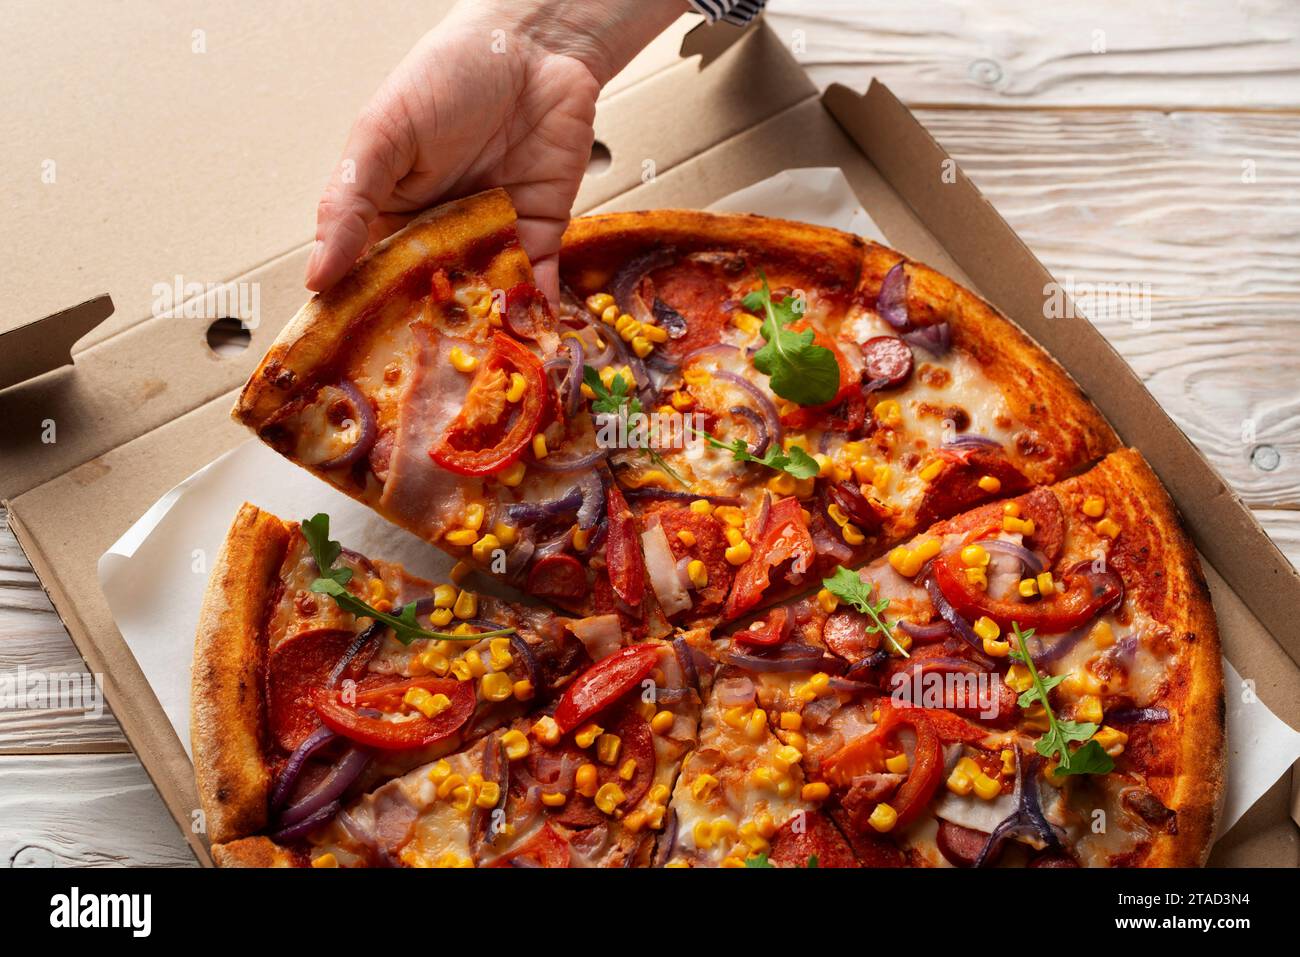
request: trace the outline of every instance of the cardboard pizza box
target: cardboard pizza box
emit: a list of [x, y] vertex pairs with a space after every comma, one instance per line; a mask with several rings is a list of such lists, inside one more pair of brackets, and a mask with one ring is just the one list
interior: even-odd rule
[[[69, 36], [62, 18], [17, 11], [15, 27], [32, 71], [68, 80], [19, 105], [27, 116], [9, 150], [37, 178], [53, 169], [53, 181], [21, 186], [0, 229], [24, 258], [10, 272], [7, 313], [0, 320], [0, 489], [18, 539], [90, 669], [103, 674], [106, 695], [130, 742], [200, 861], [209, 863], [202, 838], [191, 826], [197, 806], [191, 763], [117, 628], [97, 582], [97, 558], [169, 488], [248, 437], [228, 416], [235, 394], [280, 329], [306, 298], [302, 278], [312, 233], [315, 196], [359, 105], [413, 40], [410, 24], [429, 20], [428, 4], [405, 3], [307, 16], [286, 11], [250, 31], [220, 7], [206, 10], [187, 33], [140, 5]], [[1085, 319], [1047, 319], [1043, 303], [1053, 278], [905, 107], [879, 82], [862, 93], [836, 85], [821, 94], [766, 25], [697, 27], [687, 16], [609, 85], [597, 110], [597, 136], [610, 161], [587, 175], [574, 211], [698, 206], [790, 167], [839, 166], [891, 243], [981, 292], [1062, 361], [1128, 442], [1142, 450], [1174, 496], [1209, 567], [1217, 613], [1232, 637], [1225, 651], [1271, 709], [1294, 728], [1300, 719], [1300, 578], [1240, 501], [1157, 404], [1127, 365]], [[1213, 864], [1297, 866], [1300, 856], [1288, 774], [1218, 843]], [[238, 313], [252, 329], [244, 351], [213, 350], [209, 326]], [[91, 110], [76, 91], [94, 82], [112, 108]], [[46, 112], [69, 117], [54, 151]], [[96, 182], [108, 167], [122, 179]], [[45, 224], [33, 243], [30, 223]]]

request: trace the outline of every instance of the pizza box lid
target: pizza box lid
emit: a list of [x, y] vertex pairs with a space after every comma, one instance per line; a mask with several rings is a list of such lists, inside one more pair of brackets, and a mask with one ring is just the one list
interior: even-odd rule
[[[317, 190], [356, 109], [408, 44], [413, 3], [357, 13], [333, 9], [323, 20], [287, 15], [256, 32], [240, 31], [216, 11], [184, 38], [162, 39], [159, 26], [138, 10], [63, 49], [55, 26], [30, 13], [16, 24], [29, 58], [66, 57], [68, 71], [95, 69], [115, 109], [83, 109], [63, 87], [46, 91], [42, 109], [74, 108], [82, 130], [55, 149], [29, 95], [17, 155], [38, 169], [44, 153], [55, 153], [52, 182], [21, 187], [14, 205], [53, 221], [91, 224], [96, 229], [56, 231], [87, 247], [74, 270], [41, 267], [68, 261], [66, 250], [22, 250], [27, 268], [10, 270], [13, 313], [0, 322], [0, 419], [6, 422], [0, 483], [15, 534], [92, 672], [103, 673], [105, 694], [130, 741], [199, 860], [208, 863], [206, 849], [191, 825], [197, 805], [191, 763], [117, 629], [97, 583], [97, 558], [166, 490], [247, 437], [228, 416], [235, 392], [305, 296], [302, 286]], [[1046, 319], [1044, 300], [1053, 278], [910, 112], [879, 82], [862, 94], [838, 85], [820, 93], [767, 25], [696, 27], [687, 16], [611, 83], [598, 108], [596, 128], [609, 162], [588, 172], [575, 211], [698, 206], [789, 167], [838, 166], [892, 243], [976, 289], [1029, 332], [1068, 368], [1128, 443], [1140, 448], [1167, 484], [1208, 563], [1217, 612], [1235, 641], [1226, 651], [1271, 709], [1294, 727], [1300, 724], [1300, 636], [1300, 578], [1241, 503], [1087, 319]], [[1300, 864], [1285, 778], [1217, 845], [1216, 863]], [[209, 325], [255, 300], [248, 348], [230, 356], [209, 346]], [[166, 136], [138, 138], [121, 123], [121, 113]], [[132, 203], [132, 183], [150, 203]], [[66, 348], [83, 335], [69, 366]], [[333, 69], [346, 53], [351, 72]], [[123, 55], [146, 49], [152, 60]]]

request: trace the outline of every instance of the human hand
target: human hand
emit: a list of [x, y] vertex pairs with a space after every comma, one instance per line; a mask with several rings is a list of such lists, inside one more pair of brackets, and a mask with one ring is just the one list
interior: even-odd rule
[[381, 86], [351, 129], [342, 157], [318, 204], [316, 239], [307, 267], [306, 286], [320, 292], [339, 280], [370, 244], [392, 233], [421, 210], [444, 198], [453, 198], [495, 186], [505, 187], [517, 209], [519, 239], [532, 261], [539, 286], [554, 301], [558, 296], [557, 253], [592, 146], [595, 102], [600, 89], [639, 50], [687, 8], [684, 0], [527, 0], [461, 2], [438, 27], [425, 34]]

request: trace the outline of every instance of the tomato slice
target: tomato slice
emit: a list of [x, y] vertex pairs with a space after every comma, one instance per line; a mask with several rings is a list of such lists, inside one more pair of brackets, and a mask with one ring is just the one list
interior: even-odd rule
[[930, 802], [942, 779], [943, 761], [940, 736], [926, 709], [896, 708], [886, 701], [879, 704], [880, 720], [872, 731], [851, 741], [823, 761], [822, 770], [828, 779], [839, 786], [848, 787], [855, 776], [879, 770], [884, 743], [904, 724], [915, 730], [916, 741], [913, 759], [908, 776], [890, 803], [897, 813], [896, 828], [904, 827], [917, 818]]
[[784, 499], [772, 507], [761, 541], [754, 544], [751, 558], [738, 570], [724, 610], [724, 620], [734, 620], [756, 605], [769, 584], [770, 571], [792, 558], [803, 558], [810, 566], [815, 556], [815, 547], [798, 501], [794, 497]]
[[581, 598], [588, 590], [586, 569], [575, 557], [564, 554], [552, 554], [532, 563], [527, 579], [527, 590], [531, 594], [543, 597], [571, 600]]
[[609, 529], [605, 548], [607, 567], [611, 586], [618, 597], [634, 613], [642, 605], [645, 585], [645, 565], [636, 521], [621, 492], [614, 483], [610, 482], [607, 487], [607, 519]]
[[514, 866], [515, 859], [526, 858], [545, 868], [566, 868], [570, 866], [570, 845], [549, 823], [545, 823], [533, 837], [519, 847], [486, 865], [493, 868]]
[[761, 627], [745, 629], [735, 632], [733, 636], [735, 640], [748, 645], [760, 647], [770, 647], [780, 644], [786, 636], [786, 624], [789, 617], [788, 611], [784, 608], [777, 608], [772, 611]]
[[1058, 591], [1049, 599], [1031, 603], [993, 598], [968, 583], [960, 565], [960, 550], [935, 559], [932, 566], [935, 583], [953, 608], [970, 622], [984, 615], [995, 621], [1004, 632], [1010, 632], [1014, 621], [1022, 630], [1035, 629], [1041, 634], [1058, 634], [1080, 627], [1105, 610], [1122, 601], [1124, 592], [1122, 580], [1114, 571], [1092, 572], [1086, 562], [1063, 574], [1062, 580], [1066, 588], [1064, 592]]
[[566, 733], [576, 728], [623, 697], [648, 676], [659, 661], [659, 646], [640, 644], [619, 649], [601, 660], [575, 679], [565, 691], [555, 711], [554, 718], [562, 732]]
[[[366, 746], [384, 750], [401, 750], [425, 747], [451, 736], [465, 724], [474, 711], [476, 700], [473, 683], [433, 677], [422, 677], [387, 684], [357, 692], [354, 706], [343, 703], [342, 691], [319, 689], [313, 696], [313, 704], [323, 723], [337, 733]], [[399, 711], [405, 692], [419, 687], [431, 694], [444, 694], [451, 700], [450, 706], [430, 719], [417, 712], [415, 717], [400, 721], [388, 721], [361, 712], [369, 709], [392, 713]]]
[[[540, 360], [528, 349], [509, 336], [499, 332], [494, 334], [490, 354], [480, 363], [463, 409], [429, 454], [437, 464], [454, 473], [473, 476], [493, 474], [518, 460], [542, 424], [543, 413], [551, 407], [551, 389]], [[512, 423], [503, 425], [510, 413], [509, 407], [496, 422], [475, 424], [473, 411], [477, 405], [496, 399], [484, 394], [500, 388], [501, 372], [508, 378], [513, 371], [521, 374], [527, 384]]]

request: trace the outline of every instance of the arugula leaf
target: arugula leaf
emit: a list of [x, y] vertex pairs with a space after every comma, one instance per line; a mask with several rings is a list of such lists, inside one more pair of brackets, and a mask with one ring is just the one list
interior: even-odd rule
[[819, 859], [817, 855], [810, 855], [806, 865], [807, 868], [819, 868]]
[[797, 300], [787, 295], [780, 303], [774, 303], [766, 277], [760, 270], [761, 288], [749, 293], [743, 300], [744, 307], [751, 312], [762, 311], [765, 317], [760, 331], [766, 343], [753, 357], [754, 366], [769, 377], [771, 390], [777, 395], [802, 405], [821, 405], [833, 399], [840, 387], [840, 368], [832, 351], [814, 343], [814, 332], [810, 328], [796, 332], [786, 327], [798, 320]]
[[[1065, 676], [1041, 677], [1027, 649], [1027, 639], [1033, 636], [1034, 628], [1023, 632], [1017, 622], [1012, 622], [1019, 647], [1010, 650], [1010, 657], [1026, 667], [1034, 684], [1017, 698], [1019, 706], [1024, 709], [1041, 702], [1048, 720], [1048, 731], [1036, 742], [1035, 747], [1039, 754], [1048, 758], [1059, 754], [1059, 762], [1055, 772], [1060, 775], [1101, 774], [1110, 772], [1114, 766], [1113, 760], [1093, 737], [1099, 727], [1094, 723], [1057, 719], [1050, 705], [1047, 693], [1062, 681]], [[1084, 741], [1081, 747], [1071, 751], [1069, 744]]]
[[407, 603], [396, 615], [378, 610], [346, 589], [346, 585], [352, 578], [352, 570], [345, 567], [333, 567], [341, 552], [341, 543], [329, 539], [329, 516], [324, 513], [319, 513], [312, 518], [299, 523], [321, 575], [310, 584], [310, 591], [331, 596], [339, 608], [358, 617], [368, 617], [388, 625], [401, 643], [409, 645], [415, 639], [426, 639], [476, 642], [482, 639], [513, 634], [515, 629], [509, 628], [468, 635], [458, 635], [422, 629], [417, 622], [416, 602]]
[[864, 581], [856, 573], [838, 565], [831, 577], [823, 580], [823, 586], [835, 596], [870, 617], [872, 621], [868, 626], [868, 633], [879, 633], [891, 645], [895, 652], [906, 658], [911, 657], [893, 636], [891, 627], [882, 617], [891, 602], [885, 597], [874, 603], [871, 600], [872, 584]]
[[746, 858], [744, 863], [746, 868], [775, 868], [769, 861], [767, 853], [759, 853], [761, 854]]
[[[631, 385], [621, 372], [613, 376], [608, 387], [604, 384], [596, 370], [589, 366], [584, 366], [583, 382], [596, 396], [591, 405], [592, 411], [598, 414], [608, 414], [622, 416], [625, 420], [628, 416], [641, 413], [644, 408], [637, 397], [631, 393]], [[657, 450], [647, 447], [639, 448], [652, 463], [685, 488], [690, 488], [690, 484], [673, 468]]]
[[333, 567], [341, 553], [341, 543], [329, 539], [329, 516], [325, 513], [318, 513], [310, 519], [303, 520], [300, 524], [302, 533], [308, 544], [321, 576], [332, 580], [341, 585], [346, 585], [350, 580], [353, 573], [351, 569], [345, 567], [337, 568]]
[[807, 479], [816, 476], [820, 470], [820, 464], [801, 447], [792, 445], [788, 450], [771, 449], [762, 457], [756, 456], [749, 451], [747, 443], [740, 438], [728, 443], [704, 431], [691, 429], [698, 436], [702, 438], [712, 446], [732, 453], [734, 460], [741, 462], [749, 462], [787, 473], [798, 479]]

